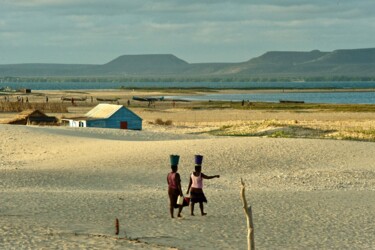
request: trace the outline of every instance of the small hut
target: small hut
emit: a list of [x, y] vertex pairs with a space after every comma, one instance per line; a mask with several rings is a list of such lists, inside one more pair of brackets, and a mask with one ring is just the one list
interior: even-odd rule
[[22, 88], [18, 90], [20, 91], [18, 92], [27, 93], [31, 93], [31, 89], [26, 88]]
[[58, 121], [56, 117], [51, 117], [38, 110], [25, 110], [20, 113], [13, 119], [8, 122], [8, 124], [25, 125], [55, 125]]
[[110, 128], [126, 129], [135, 130], [142, 130], [142, 118], [137, 115], [129, 109], [122, 105], [104, 104], [99, 104], [91, 110], [83, 117], [79, 117], [67, 119], [62, 120], [63, 124], [73, 127], [87, 127]]

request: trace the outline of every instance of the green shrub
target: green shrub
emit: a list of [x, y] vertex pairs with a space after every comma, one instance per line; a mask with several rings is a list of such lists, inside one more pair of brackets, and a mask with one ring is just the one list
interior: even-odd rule
[[166, 120], [168, 121], [165, 121], [164, 125], [170, 126], [170, 124], [171, 126], [173, 122], [170, 120]]
[[157, 118], [154, 123], [158, 125], [164, 125], [169, 126], [173, 124], [174, 123], [170, 120], [164, 121], [160, 118]]
[[155, 124], [160, 125], [164, 125], [164, 123], [162, 119], [158, 118], [155, 120]]

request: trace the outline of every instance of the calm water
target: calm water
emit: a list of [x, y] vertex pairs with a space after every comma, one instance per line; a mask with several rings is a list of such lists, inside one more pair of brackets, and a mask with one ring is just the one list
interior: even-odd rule
[[351, 92], [350, 89], [375, 89], [375, 82], [279, 82], [275, 83], [233, 82], [232, 83], [226, 82], [209, 83], [205, 82], [179, 83], [151, 82], [129, 83], [93, 82], [84, 82], [80, 83], [74, 82], [66, 82], [62, 83], [58, 82], [53, 83], [35, 82], [30, 83], [14, 82], [1, 82], [0, 87], [8, 86], [14, 89], [25, 88], [29, 88], [33, 90], [67, 90], [71, 89], [75, 90], [96, 89], [117, 89], [121, 87], [130, 88], [198, 88], [225, 89], [347, 89], [348, 92], [313, 93], [309, 92], [303, 93], [268, 93], [246, 94], [212, 94], [204, 96], [189, 96], [169, 97], [190, 100], [215, 100], [238, 101], [247, 100], [254, 101], [277, 102], [281, 99], [288, 100], [304, 101], [308, 103], [344, 103], [353, 104], [357, 103], [370, 104], [375, 104], [375, 92]]
[[324, 103], [347, 104], [375, 104], [375, 92], [324, 92], [310, 93], [312, 92], [298, 93], [270, 93], [236, 94], [213, 94], [198, 96], [176, 96], [167, 98], [172, 98], [188, 100], [202, 100], [233, 101], [241, 101], [243, 100], [269, 102], [279, 102], [279, 100], [284, 100], [303, 101], [307, 103]]

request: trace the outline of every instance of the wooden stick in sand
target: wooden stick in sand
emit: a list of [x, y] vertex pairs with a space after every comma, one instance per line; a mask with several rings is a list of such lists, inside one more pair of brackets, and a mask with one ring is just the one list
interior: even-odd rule
[[115, 234], [118, 235], [119, 235], [119, 222], [118, 218], [116, 218], [115, 223]]
[[248, 231], [247, 236], [248, 250], [255, 250], [254, 231], [253, 223], [252, 212], [251, 206], [248, 207], [245, 195], [245, 185], [241, 177], [241, 187], [242, 185], [241, 192], [241, 198], [243, 203], [243, 207], [247, 220], [247, 227]]

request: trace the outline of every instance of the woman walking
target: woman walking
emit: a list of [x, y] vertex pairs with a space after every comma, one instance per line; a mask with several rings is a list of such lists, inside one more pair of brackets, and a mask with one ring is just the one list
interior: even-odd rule
[[204, 157], [200, 155], [196, 155], [195, 158], [195, 171], [191, 174], [187, 192], [188, 195], [190, 190], [191, 213], [192, 216], [194, 216], [194, 209], [195, 203], [199, 203], [201, 214], [204, 217], [207, 213], [204, 212], [204, 207], [203, 202], [207, 203], [207, 200], [203, 192], [203, 179], [207, 179], [220, 178], [220, 175], [208, 176], [202, 173], [201, 170], [201, 166], [203, 158]]
[[170, 202], [170, 214], [171, 218], [174, 218], [174, 208], [179, 208], [177, 217], [182, 217], [181, 214], [183, 207], [183, 205], [179, 205], [177, 204], [177, 200], [179, 195], [183, 195], [181, 187], [181, 179], [179, 173], [177, 173], [178, 169], [179, 155], [170, 155], [171, 166], [171, 170], [172, 170], [167, 176], [168, 189], [168, 193]]

